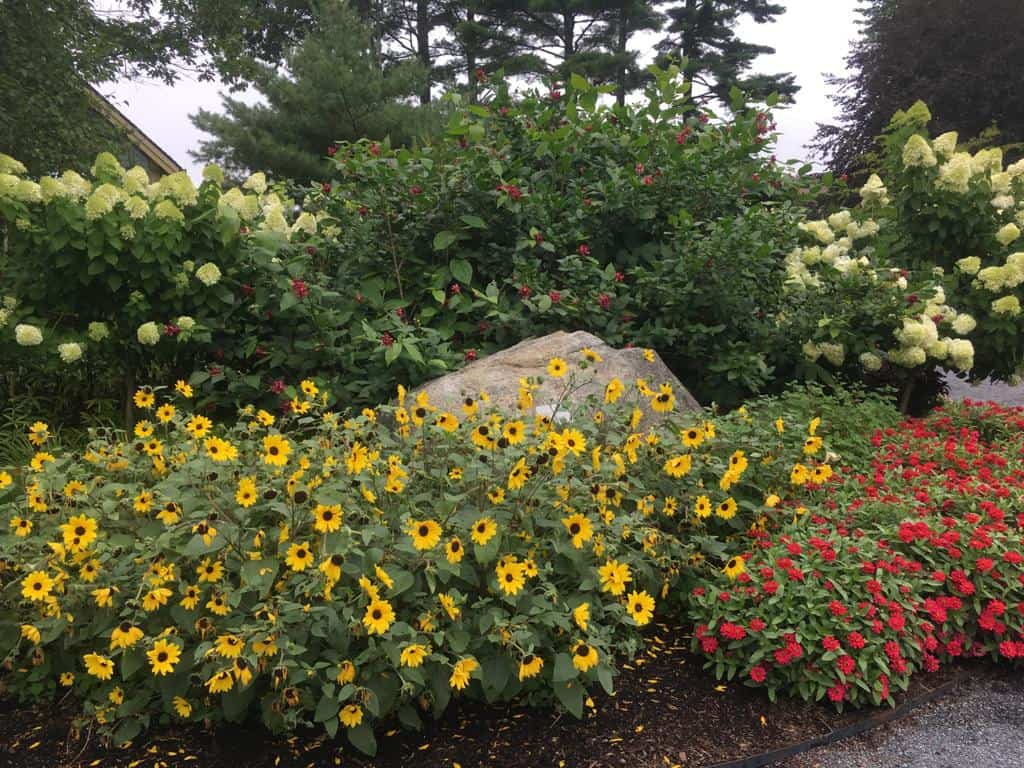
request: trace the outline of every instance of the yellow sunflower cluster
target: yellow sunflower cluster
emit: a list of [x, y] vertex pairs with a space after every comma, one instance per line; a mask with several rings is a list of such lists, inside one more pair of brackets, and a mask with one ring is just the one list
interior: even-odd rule
[[[830, 471], [812, 458], [823, 446], [767, 424], [757, 433], [749, 416], [715, 418], [707, 412], [679, 412], [671, 385], [608, 381], [603, 393], [557, 424], [533, 411], [534, 381], [522, 380], [515, 413], [498, 413], [485, 392], [469, 393], [450, 407], [400, 388], [395, 403], [345, 417], [323, 411], [324, 394], [314, 381], [302, 381], [285, 415], [245, 407], [230, 424], [191, 411], [189, 386], [139, 390], [134, 400], [142, 416], [128, 434], [98, 433], [81, 456], [61, 453], [47, 424], [32, 424], [29, 438], [37, 451], [27, 466], [0, 471], [0, 614], [12, 618], [10, 690], [37, 687], [42, 664], [50, 685], [73, 689], [87, 714], [112, 727], [117, 720], [115, 687], [140, 710], [186, 719], [220, 719], [238, 710], [238, 694], [274, 728], [293, 728], [314, 719], [364, 745], [374, 721], [402, 707], [404, 721], [425, 709], [440, 713], [453, 695], [485, 696], [490, 701], [546, 694], [579, 715], [591, 681], [610, 687], [616, 656], [639, 646], [642, 632], [689, 568], [735, 566], [737, 559], [708, 563], [700, 553], [712, 539], [739, 555], [749, 528], [783, 514]], [[579, 377], [600, 374], [601, 357], [586, 349], [578, 361], [552, 360], [547, 370], [573, 392]], [[801, 483], [791, 482], [796, 463], [809, 474]]]

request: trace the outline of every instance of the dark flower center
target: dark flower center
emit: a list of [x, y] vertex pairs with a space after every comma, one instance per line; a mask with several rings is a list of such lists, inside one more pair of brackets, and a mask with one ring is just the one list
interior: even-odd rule
[[167, 653], [163, 651], [162, 651], [158, 654], [157, 659], [157, 661], [161, 663], [166, 662], [168, 657]]
[[420, 537], [426, 537], [429, 533], [429, 528], [425, 523], [419, 526], [418, 532]]
[[590, 648], [586, 644], [582, 644], [576, 647], [575, 652], [577, 656], [584, 657], [588, 656], [590, 652]]
[[574, 522], [570, 526], [569, 531], [573, 536], [577, 535], [580, 531], [580, 525]]

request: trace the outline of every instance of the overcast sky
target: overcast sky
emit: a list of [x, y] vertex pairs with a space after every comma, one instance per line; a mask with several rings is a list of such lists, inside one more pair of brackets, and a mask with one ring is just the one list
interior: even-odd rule
[[[824, 80], [825, 73], [844, 73], [844, 58], [857, 31], [855, 23], [857, 0], [781, 0], [788, 10], [774, 23], [760, 25], [745, 20], [739, 31], [741, 39], [774, 47], [778, 53], [757, 59], [756, 70], [764, 72], [794, 72], [800, 89], [794, 106], [776, 112], [776, 118], [781, 135], [777, 153], [780, 159], [806, 158], [805, 144], [814, 135], [816, 123], [831, 121], [834, 111], [828, 97], [830, 90]], [[194, 162], [188, 154], [205, 135], [191, 124], [188, 116], [202, 108], [219, 111], [221, 85], [182, 78], [173, 86], [156, 83], [123, 82], [101, 87], [105, 95], [111, 96], [119, 108], [160, 146], [198, 179], [202, 166]]]

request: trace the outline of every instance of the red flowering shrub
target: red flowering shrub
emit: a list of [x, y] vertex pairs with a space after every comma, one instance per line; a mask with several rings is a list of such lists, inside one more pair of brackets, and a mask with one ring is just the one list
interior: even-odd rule
[[[822, 489], [821, 507], [773, 533], [751, 533], [745, 557], [731, 560], [732, 568], [692, 591], [688, 611], [696, 625], [693, 643], [719, 678], [745, 678], [751, 686], [764, 686], [773, 700], [779, 691], [818, 701], [826, 696], [837, 705], [892, 702], [891, 691], [906, 688], [913, 672], [932, 672], [959, 657], [981, 656], [1009, 660], [1024, 658], [1024, 553], [1022, 545], [1024, 482], [1024, 410], [969, 403], [873, 433], [871, 441], [877, 451], [865, 471], [839, 470]], [[987, 431], [997, 442], [984, 439]]]

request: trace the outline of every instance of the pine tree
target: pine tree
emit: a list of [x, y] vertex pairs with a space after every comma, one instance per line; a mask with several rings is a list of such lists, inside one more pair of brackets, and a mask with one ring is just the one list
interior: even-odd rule
[[829, 79], [838, 90], [833, 98], [840, 111], [839, 125], [820, 125], [813, 146], [835, 172], [848, 172], [867, 160], [875, 148], [875, 137], [880, 135], [895, 113], [922, 99], [934, 116], [929, 129], [937, 133], [958, 129], [962, 138], [978, 136], [994, 125], [999, 129], [999, 142], [1024, 142], [1024, 90], [1020, 89], [1019, 65], [1024, 57], [1024, 39], [1018, 31], [1024, 27], [1024, 4], [1018, 0], [869, 0], [861, 10], [863, 31], [846, 60], [849, 76]]
[[235, 176], [259, 168], [277, 177], [310, 180], [322, 176], [325, 169], [323, 158], [327, 147], [337, 141], [390, 138], [392, 144], [406, 144], [433, 127], [433, 112], [410, 104], [409, 98], [420, 93], [426, 76], [421, 66], [413, 62], [381, 68], [371, 33], [349, 6], [339, 4], [323, 11], [315, 29], [287, 58], [287, 75], [265, 65], [255, 83], [265, 103], [249, 104], [229, 96], [223, 99], [225, 115], [202, 110], [192, 118], [195, 125], [215, 138], [200, 142], [200, 149], [192, 154], [199, 160], [218, 163]]
[[[729, 93], [734, 86], [740, 88], [751, 100], [762, 100], [775, 91], [782, 101], [789, 101], [799, 89], [792, 74], [749, 74], [756, 56], [774, 53], [775, 49], [741, 40], [736, 36], [735, 27], [741, 17], [748, 16], [758, 23], [768, 23], [784, 12], [784, 6], [765, 0], [682, 0], [665, 11], [668, 18], [667, 35], [657, 46], [662, 56], [662, 63], [674, 62], [681, 65], [684, 59], [683, 76], [691, 87], [692, 97], [697, 101], [716, 99], [725, 103], [730, 103]], [[699, 92], [694, 93], [693, 86], [699, 86]]]

